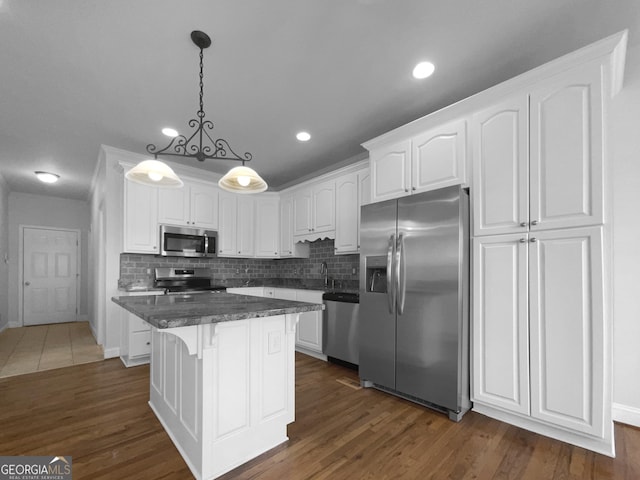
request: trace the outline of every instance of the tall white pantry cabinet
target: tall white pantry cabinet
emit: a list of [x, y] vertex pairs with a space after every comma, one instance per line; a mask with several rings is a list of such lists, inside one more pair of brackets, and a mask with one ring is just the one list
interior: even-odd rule
[[472, 302], [472, 397], [475, 411], [611, 456], [615, 454], [611, 413], [611, 323], [609, 289], [606, 159], [606, 110], [610, 98], [621, 87], [615, 76], [621, 75], [625, 36], [594, 44], [595, 54], [586, 49], [572, 55], [573, 62], [564, 68], [556, 68], [529, 85], [474, 113], [471, 120], [473, 177]]
[[471, 215], [471, 397], [475, 411], [517, 426], [614, 457], [612, 406], [611, 207], [608, 175], [612, 163], [607, 157], [607, 109], [611, 98], [621, 89], [627, 36], [626, 30], [581, 49], [364, 143], [370, 154], [372, 200], [376, 202], [455, 184], [470, 187]]

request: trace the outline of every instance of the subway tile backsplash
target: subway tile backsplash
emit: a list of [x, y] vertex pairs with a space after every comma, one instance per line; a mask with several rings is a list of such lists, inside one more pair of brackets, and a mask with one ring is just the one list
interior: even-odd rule
[[310, 257], [301, 259], [243, 259], [237, 258], [194, 259], [175, 257], [163, 257], [152, 255], [121, 253], [120, 258], [120, 287], [134, 283], [150, 285], [153, 283], [154, 269], [158, 267], [193, 268], [209, 268], [215, 282], [229, 287], [242, 285], [248, 282], [257, 285], [265, 283], [293, 288], [298, 285], [316, 286], [320, 289], [324, 288], [324, 275], [320, 274], [322, 261], [327, 261], [329, 278], [335, 280], [336, 288], [354, 290], [358, 288], [359, 272], [359, 255], [334, 255], [334, 242], [331, 238], [310, 243]]

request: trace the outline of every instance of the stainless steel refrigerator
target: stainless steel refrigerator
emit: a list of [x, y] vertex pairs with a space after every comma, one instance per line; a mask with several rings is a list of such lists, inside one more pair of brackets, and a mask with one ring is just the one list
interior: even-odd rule
[[360, 296], [359, 324], [360, 334], [359, 375], [364, 386], [377, 388], [448, 413], [451, 419], [458, 421], [469, 408], [469, 258], [468, 193], [459, 186], [455, 186], [364, 206], [361, 211]]

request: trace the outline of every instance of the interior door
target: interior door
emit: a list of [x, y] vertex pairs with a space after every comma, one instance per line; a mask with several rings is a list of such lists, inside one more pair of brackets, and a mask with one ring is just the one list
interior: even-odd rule
[[70, 322], [76, 321], [77, 313], [77, 273], [78, 231], [46, 229], [28, 227], [23, 230], [23, 322], [25, 326], [31, 325]]

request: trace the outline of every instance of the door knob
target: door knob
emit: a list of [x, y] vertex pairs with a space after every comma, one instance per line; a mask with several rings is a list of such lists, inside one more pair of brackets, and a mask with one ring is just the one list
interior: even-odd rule
[[25, 281], [24, 284], [25, 286], [29, 286], [30, 284], [30, 282], [29, 281]]

